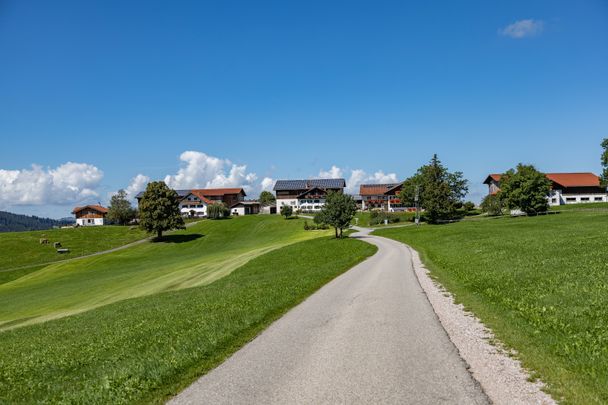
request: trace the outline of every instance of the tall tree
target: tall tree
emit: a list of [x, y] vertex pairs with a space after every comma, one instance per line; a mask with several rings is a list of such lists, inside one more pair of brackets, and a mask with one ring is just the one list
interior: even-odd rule
[[601, 177], [602, 185], [606, 187], [608, 187], [608, 138], [606, 138], [602, 141], [601, 145], [603, 149], [603, 152], [601, 156], [601, 162], [603, 169], [603, 171]]
[[110, 204], [108, 208], [107, 218], [111, 221], [117, 223], [121, 225], [125, 225], [135, 218], [136, 212], [132, 207], [130, 202], [128, 201], [126, 191], [122, 189], [115, 194], [111, 197]]
[[336, 238], [343, 238], [343, 230], [348, 228], [357, 211], [356, 203], [352, 196], [341, 193], [331, 191], [327, 194], [325, 204], [320, 212], [315, 217], [315, 223], [324, 223], [334, 227]]
[[274, 204], [276, 200], [275, 196], [270, 192], [268, 191], [262, 191], [259, 197], [259, 201], [262, 206], [265, 206]]
[[532, 165], [526, 165], [519, 163], [514, 171], [512, 168], [501, 176], [499, 198], [510, 209], [518, 209], [528, 214], [536, 214], [542, 212], [546, 212], [549, 208], [548, 196], [551, 189], [551, 183], [544, 173], [540, 172]]
[[420, 207], [425, 210], [425, 215], [430, 223], [435, 223], [440, 220], [451, 219], [457, 217], [457, 208], [462, 207], [463, 199], [468, 191], [468, 182], [463, 176], [462, 172], [449, 172], [447, 168], [443, 166], [435, 153], [430, 163], [419, 168], [415, 175], [405, 180], [400, 194], [400, 198], [403, 203], [411, 206], [415, 206], [415, 197], [418, 189]]
[[140, 214], [140, 227], [151, 233], [156, 233], [158, 239], [162, 239], [162, 232], [173, 229], [184, 229], [185, 225], [179, 209], [179, 197], [177, 193], [166, 185], [163, 181], [149, 182], [139, 204]]

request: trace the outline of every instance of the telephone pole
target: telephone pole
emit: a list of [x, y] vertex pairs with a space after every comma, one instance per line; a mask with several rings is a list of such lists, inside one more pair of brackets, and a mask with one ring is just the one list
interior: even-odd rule
[[420, 221], [420, 211], [419, 196], [419, 192], [420, 186], [418, 185], [416, 185], [415, 192], [415, 203], [416, 213], [415, 222], [416, 226], [418, 226]]

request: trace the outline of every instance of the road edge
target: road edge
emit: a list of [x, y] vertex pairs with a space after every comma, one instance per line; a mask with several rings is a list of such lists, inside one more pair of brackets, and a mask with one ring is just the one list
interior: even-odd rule
[[483, 390], [494, 404], [533, 404], [552, 405], [557, 403], [554, 399], [542, 390], [546, 386], [540, 380], [530, 381], [530, 375], [513, 356], [514, 352], [509, 353], [499, 345], [495, 346], [490, 341], [496, 342], [494, 335], [475, 315], [465, 310], [463, 304], [456, 304], [452, 294], [430, 277], [430, 272], [423, 264], [417, 251], [405, 244], [411, 254], [412, 266], [419, 283], [446, 333], [459, 352], [461, 357], [469, 367], [469, 371], [475, 380], [479, 382]]

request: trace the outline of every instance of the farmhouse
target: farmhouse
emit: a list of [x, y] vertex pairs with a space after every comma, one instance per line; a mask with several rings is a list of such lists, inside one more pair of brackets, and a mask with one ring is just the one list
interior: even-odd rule
[[403, 206], [399, 198], [399, 194], [402, 188], [402, 183], [392, 183], [390, 184], [364, 184], [360, 185], [360, 193], [362, 201], [361, 208], [363, 210], [377, 208], [387, 211], [403, 210]]
[[[606, 188], [600, 186], [600, 178], [592, 173], [586, 172], [584, 173], [547, 173], [546, 176], [551, 182], [551, 191], [548, 197], [550, 205], [554, 206], [559, 205], [579, 203], [598, 202], [608, 202], [608, 193]], [[489, 194], [495, 195], [500, 189], [501, 174], [489, 174], [483, 183], [488, 185]]]
[[[213, 189], [201, 189], [175, 190], [180, 198], [179, 206], [182, 215], [194, 217], [203, 217], [207, 215], [207, 208], [209, 204], [220, 202], [224, 203], [227, 207], [231, 207], [244, 200], [246, 194], [243, 188], [217, 188]], [[144, 193], [140, 192], [135, 196], [139, 203]]]
[[325, 197], [329, 191], [339, 192], [342, 193], [346, 185], [345, 180], [341, 178], [337, 179], [322, 179], [300, 180], [277, 180], [273, 189], [276, 193], [276, 200], [277, 212], [279, 212], [282, 205], [290, 205], [294, 210], [309, 211], [319, 211], [325, 203]]
[[108, 211], [108, 209], [100, 205], [87, 205], [80, 207], [75, 207], [72, 212], [76, 218], [76, 224], [79, 226], [95, 226], [104, 225], [105, 221], [105, 217]]

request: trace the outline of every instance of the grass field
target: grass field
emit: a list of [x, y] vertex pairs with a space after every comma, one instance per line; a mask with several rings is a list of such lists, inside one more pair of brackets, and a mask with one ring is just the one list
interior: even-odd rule
[[[327, 282], [375, 252], [375, 247], [354, 239], [337, 240], [324, 237], [291, 245], [259, 256], [225, 277], [205, 286], [161, 293], [115, 303], [73, 316], [2, 332], [0, 338], [0, 403], [104, 403], [161, 402], [215, 366], [288, 310]], [[197, 245], [198, 250], [211, 249], [211, 245]], [[201, 230], [212, 233], [208, 228], [202, 226]], [[226, 220], [210, 224], [226, 224]], [[263, 225], [275, 223], [271, 219]], [[219, 242], [213, 247], [220, 248]]]
[[550, 209], [556, 211], [584, 210], [608, 210], [608, 202], [599, 202], [595, 203], [589, 203], [571, 204], [556, 206], [551, 206]]
[[203, 221], [166, 237], [164, 242], [154, 243], [149, 241], [112, 253], [48, 265], [22, 277], [0, 285], [0, 330], [35, 323], [73, 314], [125, 299], [167, 291], [207, 284], [225, 276], [251, 259], [269, 251], [288, 244], [329, 234], [322, 231], [304, 231], [302, 220], [286, 220], [278, 216], [248, 216], [221, 221]]
[[556, 399], [563, 399], [563, 403], [587, 404], [608, 402], [608, 212], [571, 212], [548, 216], [500, 219], [481, 221], [465, 221], [449, 225], [412, 227], [380, 230], [374, 233], [405, 242], [417, 250], [436, 278], [461, 302], [493, 330], [498, 338], [508, 346], [517, 350], [524, 365], [538, 373]]
[[[81, 256], [117, 247], [146, 237], [145, 231], [118, 226], [100, 226], [98, 227], [84, 227], [65, 229], [56, 229], [40, 231], [0, 233], [0, 284], [16, 277], [9, 270], [17, 268], [24, 271], [18, 272], [19, 276], [27, 273], [27, 267], [37, 267], [42, 264]], [[71, 252], [64, 254], [58, 254], [53, 246], [53, 242], [60, 242], [62, 247], [69, 248]], [[51, 242], [47, 245], [39, 244], [40, 238], [46, 238]]]

